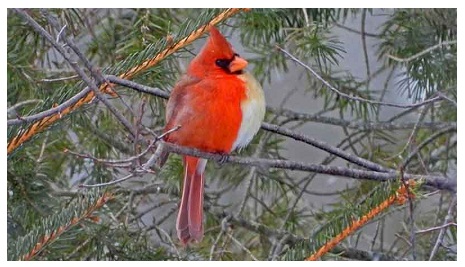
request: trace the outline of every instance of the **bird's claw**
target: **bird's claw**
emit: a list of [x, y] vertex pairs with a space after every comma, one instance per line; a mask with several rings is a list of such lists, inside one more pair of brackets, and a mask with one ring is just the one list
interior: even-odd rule
[[230, 154], [225, 154], [221, 153], [221, 158], [217, 161], [219, 165], [222, 165], [228, 161], [230, 156], [228, 155]]

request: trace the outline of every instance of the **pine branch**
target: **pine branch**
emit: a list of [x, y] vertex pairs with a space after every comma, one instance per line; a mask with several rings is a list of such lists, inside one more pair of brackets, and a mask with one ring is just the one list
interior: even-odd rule
[[[174, 43], [164, 50], [158, 53], [153, 57], [132, 68], [120, 74], [119, 77], [127, 79], [131, 78], [140, 73], [154, 66], [171, 54], [188, 45], [201, 36], [207, 31], [209, 26], [217, 24], [223, 20], [232, 16], [243, 10], [241, 9], [234, 8], [225, 10], [215, 17], [211, 19], [208, 23], [201, 26], [197, 29], [190, 33], [184, 38]], [[83, 105], [90, 102], [95, 96], [94, 92], [89, 92], [89, 93], [72, 105], [61, 110], [56, 109], [56, 112], [60, 111], [60, 113], [52, 115], [42, 118], [26, 129], [18, 134], [8, 142], [7, 149], [8, 155], [22, 144], [32, 138], [32, 137], [57, 121], [63, 116], [75, 111]], [[100, 91], [114, 95], [110, 84], [104, 84], [99, 86]], [[15, 9], [15, 11], [25, 19], [29, 23], [35, 23], [40, 27], [34, 20], [28, 20], [29, 15], [20, 9]], [[138, 54], [145, 55], [144, 50]]]
[[288, 250], [284, 256], [285, 259], [292, 260], [302, 260], [316, 253], [317, 251], [336, 238], [341, 236], [341, 233], [347, 232], [348, 228], [352, 227], [354, 221], [361, 220], [365, 215], [369, 214], [379, 207], [386, 204], [386, 202], [391, 196], [395, 196], [401, 184], [400, 179], [393, 182], [381, 183], [377, 185], [369, 192], [364, 195], [362, 200], [354, 203], [353, 200], [349, 200], [338, 208], [336, 208], [329, 213], [322, 213], [323, 218], [327, 217], [328, 219], [313, 231], [310, 235], [309, 239], [302, 240], [297, 242]]
[[82, 200], [75, 205], [72, 205], [56, 214], [54, 214], [43, 220], [41, 225], [24, 236], [15, 241], [15, 244], [8, 244], [15, 247], [11, 248], [12, 254], [9, 253], [9, 257], [16, 258], [20, 260], [32, 260], [47, 247], [58, 239], [62, 235], [81, 222], [86, 219], [92, 219], [92, 214], [99, 209], [111, 199], [112, 195], [109, 193], [105, 193], [98, 197], [91, 192], [87, 197]]
[[[270, 238], [281, 240], [284, 240], [283, 245], [293, 246], [297, 243], [307, 241], [309, 240], [286, 231], [274, 229], [255, 221], [248, 220], [242, 217], [226, 213], [219, 214], [213, 213], [217, 218], [225, 220], [223, 224], [225, 223], [235, 225], [233, 226], [238, 226], [261, 235]], [[396, 259], [388, 255], [381, 253], [375, 253], [356, 249], [352, 248], [346, 248], [340, 245], [336, 245], [331, 252], [335, 254], [339, 254], [344, 257], [356, 260], [396, 260]]]
[[[403, 205], [406, 201], [414, 196], [409, 190], [405, 184], [402, 184], [400, 188], [392, 195], [387, 199], [364, 215], [357, 220], [355, 220], [339, 234], [331, 239], [321, 247], [318, 251], [306, 258], [307, 261], [313, 261], [317, 260], [325, 254], [333, 249], [338, 244], [347, 237], [358, 230], [375, 217], [382, 212], [395, 203], [399, 205]], [[409, 187], [415, 185], [415, 181], [411, 180], [407, 183]]]

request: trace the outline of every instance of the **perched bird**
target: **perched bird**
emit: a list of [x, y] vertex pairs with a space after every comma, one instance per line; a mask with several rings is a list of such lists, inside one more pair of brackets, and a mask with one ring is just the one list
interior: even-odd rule
[[[188, 67], [187, 72], [177, 83], [173, 89], [166, 108], [166, 121], [165, 132], [179, 125], [179, 129], [166, 135], [164, 141], [209, 152], [227, 154], [237, 148], [241, 148], [247, 145], [258, 131], [265, 114], [265, 102], [263, 90], [260, 85], [253, 76], [245, 71], [248, 62], [235, 53], [231, 45], [217, 29], [213, 26], [209, 28], [210, 36], [199, 53], [191, 62]], [[203, 235], [203, 205], [204, 171], [208, 160], [184, 155], [183, 159], [184, 169], [184, 179], [182, 196], [176, 224], [178, 237], [184, 245], [193, 241], [201, 242]]]

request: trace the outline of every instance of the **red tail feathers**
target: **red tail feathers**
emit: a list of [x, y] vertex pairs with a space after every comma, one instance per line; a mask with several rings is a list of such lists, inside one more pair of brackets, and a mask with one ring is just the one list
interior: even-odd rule
[[194, 240], [198, 242], [202, 240], [204, 231], [203, 230], [203, 204], [204, 172], [207, 160], [188, 156], [184, 156], [183, 160], [185, 168], [183, 191], [176, 225], [178, 237], [184, 245]]

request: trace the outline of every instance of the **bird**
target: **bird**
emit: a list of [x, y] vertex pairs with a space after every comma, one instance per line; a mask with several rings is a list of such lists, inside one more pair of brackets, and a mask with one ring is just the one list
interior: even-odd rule
[[[166, 123], [164, 129], [166, 135], [162, 138], [165, 142], [196, 149], [201, 151], [221, 154], [227, 157], [233, 150], [242, 148], [248, 145], [257, 133], [265, 116], [265, 99], [263, 90], [259, 82], [246, 69], [248, 62], [234, 51], [232, 46], [216, 27], [210, 25], [208, 38], [198, 54], [190, 62], [185, 73], [174, 86], [167, 103], [165, 115]], [[201, 242], [204, 234], [203, 223], [204, 176], [207, 160], [191, 156], [183, 155], [184, 174], [181, 198], [176, 223], [177, 235], [183, 246], [192, 243]], [[169, 152], [161, 155], [161, 167], [166, 160]], [[169, 131], [178, 127], [175, 131]]]

